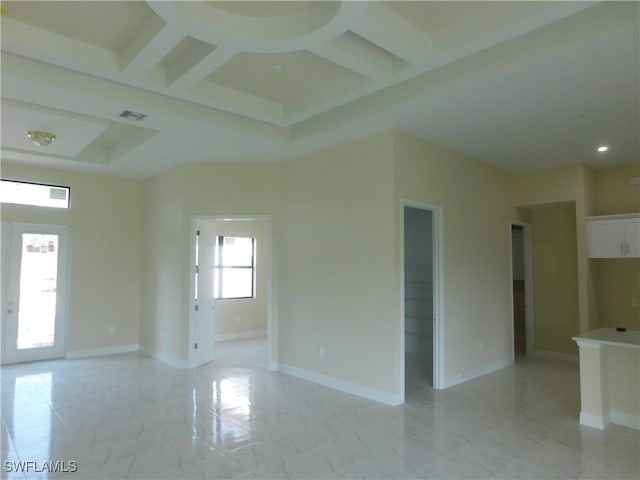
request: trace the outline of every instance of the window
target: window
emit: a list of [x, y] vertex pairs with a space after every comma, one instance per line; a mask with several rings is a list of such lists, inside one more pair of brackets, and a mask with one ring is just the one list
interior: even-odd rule
[[70, 200], [70, 188], [68, 187], [9, 180], [1, 179], [0, 202], [5, 203], [68, 209]]
[[216, 236], [215, 262], [214, 299], [255, 298], [255, 238], [236, 237]]

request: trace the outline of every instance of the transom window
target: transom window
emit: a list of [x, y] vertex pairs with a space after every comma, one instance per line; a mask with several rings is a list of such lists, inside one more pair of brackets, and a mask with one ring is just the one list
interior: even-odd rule
[[2, 179], [0, 182], [0, 203], [6, 203], [68, 209], [70, 200], [70, 188], [68, 187], [9, 180]]
[[214, 299], [228, 299], [255, 298], [255, 239], [247, 237], [216, 236], [215, 261]]

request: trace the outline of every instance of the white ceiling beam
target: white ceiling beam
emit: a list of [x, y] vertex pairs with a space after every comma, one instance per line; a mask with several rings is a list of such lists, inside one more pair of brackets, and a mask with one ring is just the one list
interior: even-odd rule
[[357, 94], [360, 89], [371, 84], [362, 78], [353, 78], [347, 77], [331, 83], [322, 88], [317, 89], [301, 98], [287, 104], [285, 110], [285, 116], [290, 125], [292, 119], [300, 115], [307, 116], [317, 113], [317, 111], [325, 111], [343, 104], [347, 99], [352, 98]]
[[167, 84], [171, 84], [188, 73], [191, 69], [212, 53], [216, 48], [212, 45], [201, 42], [199, 42], [188, 50], [184, 52], [173, 62], [167, 67], [167, 76], [166, 78]]
[[76, 69], [84, 69], [95, 75], [101, 75], [104, 71], [113, 74], [118, 72], [118, 54], [96, 46], [83, 43], [65, 36], [48, 31], [2, 16], [2, 39], [1, 44], [3, 52], [8, 52], [28, 58], [33, 58], [43, 62], [55, 64], [64, 64], [65, 68]]
[[367, 2], [367, 7], [364, 15], [359, 16], [350, 28], [353, 32], [383, 49], [411, 64], [424, 64], [432, 55], [431, 37], [397, 14], [378, 2]]
[[185, 34], [178, 30], [166, 24], [159, 18], [154, 16], [146, 23], [144, 27], [128, 44], [120, 55], [120, 63], [121, 73], [124, 77], [131, 78], [141, 78], [163, 59], [184, 38]]
[[191, 62], [183, 68], [168, 74], [167, 85], [172, 91], [186, 91], [191, 89], [220, 67], [238, 53], [236, 50], [219, 46], [196, 62]]
[[379, 80], [389, 75], [389, 72], [379, 66], [367, 61], [331, 44], [321, 44], [310, 49], [311, 52], [339, 65], [366, 77], [373, 80]]
[[282, 122], [284, 107], [281, 103], [257, 96], [222, 85], [206, 81], [202, 81], [190, 89], [190, 93], [201, 98], [206, 98], [219, 104], [223, 104], [226, 110], [235, 112], [241, 115], [251, 111], [253, 118], [260, 119], [275, 124], [281, 124]]
[[2, 92], [4, 97], [81, 113], [91, 110], [97, 118], [113, 119], [125, 108], [149, 114], [149, 118], [145, 119], [145, 123], [148, 128], [162, 129], [167, 118], [177, 118], [181, 124], [186, 121], [207, 123], [234, 130], [276, 139], [288, 138], [288, 132], [283, 128], [250, 117], [198, 104], [192, 100], [187, 101], [104, 78], [100, 78], [9, 54], [2, 57]]

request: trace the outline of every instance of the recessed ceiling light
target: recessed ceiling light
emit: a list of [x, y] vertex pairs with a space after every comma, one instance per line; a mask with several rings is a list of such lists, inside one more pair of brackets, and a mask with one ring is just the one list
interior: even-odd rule
[[609, 149], [610, 148], [606, 145], [602, 145], [597, 148], [597, 150], [598, 152], [603, 153], [608, 151]]
[[275, 71], [282, 71], [285, 69], [284, 65], [283, 65], [279, 63], [275, 63], [271, 65], [271, 68]]

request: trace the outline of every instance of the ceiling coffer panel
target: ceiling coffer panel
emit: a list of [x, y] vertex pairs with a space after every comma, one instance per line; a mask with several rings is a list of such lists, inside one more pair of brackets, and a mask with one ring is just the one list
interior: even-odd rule
[[362, 85], [367, 82], [366, 78], [346, 68], [308, 51], [298, 51], [285, 53], [271, 54], [241, 53], [235, 56], [216, 71], [207, 77], [206, 81], [285, 105], [303, 98], [333, 85], [348, 82]]

